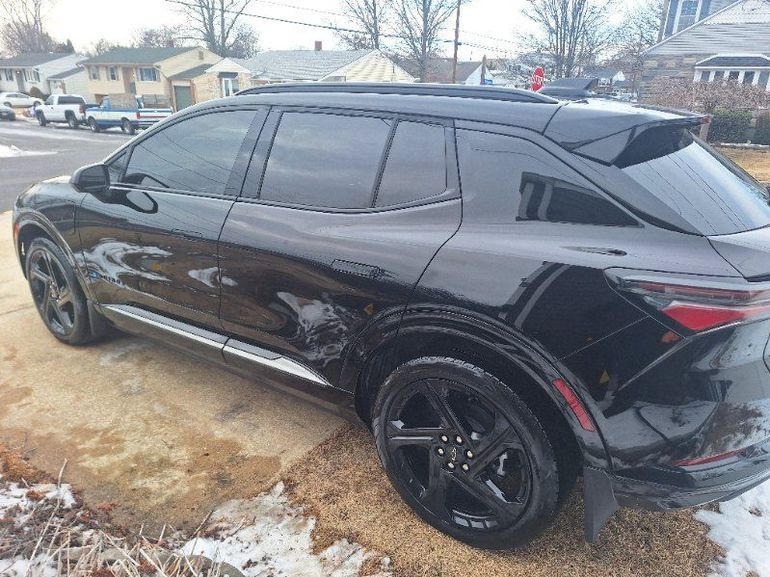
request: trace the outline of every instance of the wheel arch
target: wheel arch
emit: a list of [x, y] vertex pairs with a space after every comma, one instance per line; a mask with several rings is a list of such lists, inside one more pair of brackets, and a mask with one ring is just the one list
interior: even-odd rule
[[[606, 468], [610, 461], [600, 433], [583, 429], [567, 402], [552, 384], [554, 380], [561, 379], [570, 382], [558, 369], [556, 363], [534, 344], [501, 328], [492, 319], [485, 319], [474, 313], [455, 309], [415, 308], [405, 313], [397, 327], [388, 326], [370, 331], [369, 338], [362, 339], [362, 344], [348, 359], [341, 384], [343, 388], [354, 391], [356, 411], [361, 419], [368, 424], [374, 399], [384, 379], [399, 365], [416, 358], [427, 356], [446, 356], [472, 363], [495, 376], [517, 393], [536, 415], [551, 435], [580, 452], [584, 464]], [[584, 397], [578, 387], [572, 386], [582, 402]]]

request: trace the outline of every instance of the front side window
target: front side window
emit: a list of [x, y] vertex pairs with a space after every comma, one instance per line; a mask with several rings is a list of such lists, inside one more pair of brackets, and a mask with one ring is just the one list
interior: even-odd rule
[[107, 166], [110, 177], [110, 183], [118, 183], [120, 180], [126, 167], [126, 163], [128, 159], [128, 152], [124, 152], [109, 162]]
[[46, 99], [45, 104], [48, 105], [53, 105], [54, 101], [54, 95], [51, 95]]
[[143, 67], [138, 69], [139, 80], [145, 82], [158, 82], [157, 69], [150, 67]]
[[373, 198], [375, 181], [392, 125], [391, 120], [381, 118], [330, 114], [289, 112], [282, 114], [269, 156], [262, 185], [260, 197], [265, 200], [311, 207], [347, 209], [370, 208]]
[[392, 206], [421, 200], [442, 194], [447, 188], [446, 138], [444, 126], [405, 121], [400, 121], [397, 126], [385, 167], [376, 200], [376, 207]]
[[176, 123], [142, 140], [134, 147], [123, 182], [146, 187], [187, 191], [219, 195], [224, 193], [239, 151], [255, 115], [255, 111], [242, 110], [213, 113], [189, 118]]

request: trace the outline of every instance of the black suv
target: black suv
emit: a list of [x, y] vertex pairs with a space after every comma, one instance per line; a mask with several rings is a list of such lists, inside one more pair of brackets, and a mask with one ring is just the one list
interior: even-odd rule
[[399, 494], [427, 522], [459, 539], [484, 548], [512, 548], [528, 542], [551, 522], [580, 473], [584, 477], [586, 538], [591, 541], [618, 505], [668, 510], [731, 498], [770, 477], [770, 213], [767, 190], [691, 134], [704, 120], [699, 116], [607, 102], [560, 102], [528, 92], [489, 88], [394, 85], [314, 84], [260, 88], [186, 109], [127, 143], [104, 162], [40, 184], [21, 194], [14, 205], [14, 240], [37, 307], [51, 332], [64, 342], [79, 346], [115, 327], [159, 339], [238, 372], [294, 391], [342, 414], [355, 415], [371, 427], [382, 464]]

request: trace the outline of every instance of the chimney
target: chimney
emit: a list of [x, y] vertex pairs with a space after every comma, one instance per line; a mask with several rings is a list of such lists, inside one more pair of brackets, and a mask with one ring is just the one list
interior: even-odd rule
[[322, 41], [315, 41], [315, 51], [318, 52], [322, 51]]

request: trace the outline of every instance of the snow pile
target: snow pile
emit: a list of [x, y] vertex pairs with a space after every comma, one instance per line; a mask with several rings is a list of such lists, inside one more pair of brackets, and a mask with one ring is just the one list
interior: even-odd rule
[[712, 568], [714, 577], [744, 577], [750, 574], [760, 577], [770, 577], [770, 480], [732, 500], [719, 504], [719, 512], [701, 510], [695, 514], [696, 519], [710, 526], [709, 538], [724, 549], [724, 558]]
[[312, 531], [315, 525], [315, 518], [303, 516], [302, 509], [291, 505], [285, 495], [283, 484], [279, 483], [269, 492], [250, 500], [235, 500], [226, 503], [213, 513], [203, 537], [188, 541], [180, 551], [189, 556], [202, 555], [216, 562], [228, 563], [238, 569], [247, 577], [254, 577], [266, 575], [301, 575], [305, 577], [351, 577], [358, 576], [366, 564], [375, 563], [374, 575], [381, 577], [391, 576], [388, 558], [380, 558], [358, 545], [344, 540], [338, 541], [316, 555], [313, 551]]
[[20, 149], [14, 145], [8, 145], [0, 144], [0, 158], [7, 158], [25, 156], [33, 156], [40, 155], [55, 154], [55, 151], [25, 151]]

